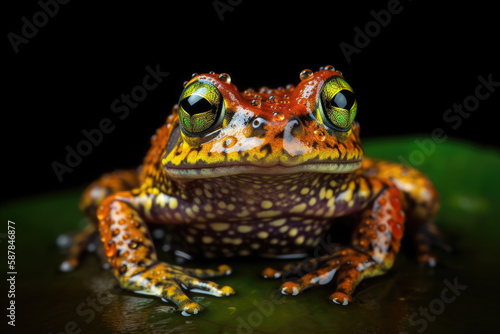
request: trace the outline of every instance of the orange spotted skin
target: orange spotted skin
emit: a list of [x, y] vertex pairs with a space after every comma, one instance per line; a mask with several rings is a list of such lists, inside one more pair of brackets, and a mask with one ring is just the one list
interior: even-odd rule
[[[234, 295], [234, 289], [204, 279], [230, 273], [231, 269], [223, 264], [215, 270], [189, 269], [159, 261], [148, 228], [148, 223], [170, 225], [181, 254], [220, 258], [238, 256], [255, 256], [291, 258], [303, 257], [320, 242], [338, 217], [352, 215], [356, 217], [350, 243], [334, 249], [328, 254], [294, 265], [285, 266], [284, 270], [312, 264], [318, 269], [303, 275], [298, 280], [284, 283], [280, 290], [285, 294], [297, 294], [313, 286], [336, 282], [330, 301], [344, 305], [352, 301], [352, 292], [362, 279], [382, 274], [391, 268], [405, 230], [409, 231], [415, 242], [418, 261], [432, 264], [436, 262], [428, 247], [437, 231], [431, 222], [439, 207], [438, 194], [428, 179], [417, 171], [398, 164], [364, 158], [355, 117], [357, 106], [352, 89], [341, 74], [329, 65], [316, 72], [303, 70], [299, 85], [271, 89], [264, 87], [257, 91], [250, 89], [240, 92], [227, 74], [210, 73], [193, 76], [167, 120], [151, 139], [151, 147], [141, 167], [136, 171], [114, 172], [93, 183], [83, 195], [81, 207], [99, 231], [107, 259], [121, 285], [136, 292], [154, 295], [174, 302], [185, 316], [198, 313], [202, 308], [186, 296], [183, 290], [200, 290], [216, 296]], [[267, 277], [280, 277], [284, 271], [267, 268], [262, 274]], [[76, 250], [70, 262], [71, 268], [77, 263]]]

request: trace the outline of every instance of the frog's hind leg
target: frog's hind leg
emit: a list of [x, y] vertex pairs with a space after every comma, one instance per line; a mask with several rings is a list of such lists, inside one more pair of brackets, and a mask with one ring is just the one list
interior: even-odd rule
[[[110, 195], [118, 192], [132, 189], [139, 186], [139, 178], [137, 170], [120, 170], [105, 174], [86, 188], [83, 193], [79, 205], [80, 209], [85, 215], [89, 223], [85, 228], [73, 237], [65, 260], [60, 264], [60, 270], [66, 272], [75, 269], [79, 264], [89, 245], [95, 241], [98, 235], [97, 222], [97, 210], [106, 197]], [[101, 245], [97, 242], [96, 247], [96, 251], [103, 265], [107, 265], [107, 260]]]
[[67, 238], [69, 238], [67, 234], [61, 235], [58, 239], [58, 243], [61, 248], [68, 248], [68, 253], [65, 260], [60, 265], [59, 269], [64, 272], [67, 272], [72, 270], [78, 265], [83, 253], [87, 249], [89, 244], [96, 238], [98, 234], [97, 227], [93, 224], [88, 224], [83, 230], [79, 232], [71, 238], [67, 247]]
[[416, 258], [419, 263], [435, 266], [437, 259], [430, 248], [434, 245], [438, 246], [447, 252], [451, 251], [451, 247], [445, 241], [437, 227], [434, 223], [434, 219], [440, 207], [440, 201], [438, 192], [430, 181], [425, 175], [414, 169], [400, 164], [370, 159], [365, 159], [364, 164], [365, 174], [371, 175], [392, 180], [396, 187], [400, 190], [403, 209], [405, 213], [407, 234], [409, 237], [415, 251]]

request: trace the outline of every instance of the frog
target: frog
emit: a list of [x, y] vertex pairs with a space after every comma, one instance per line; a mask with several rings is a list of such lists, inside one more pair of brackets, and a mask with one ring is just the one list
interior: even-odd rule
[[[105, 174], [86, 188], [79, 204], [90, 224], [74, 238], [68, 257], [61, 265], [61, 270], [68, 271], [77, 267], [92, 235], [99, 235], [103, 257], [122, 288], [173, 302], [181, 313], [187, 316], [198, 314], [204, 307], [188, 297], [187, 292], [203, 293], [219, 297], [233, 296], [236, 291], [230, 286], [222, 286], [211, 280], [233, 273], [230, 266], [222, 263], [214, 269], [189, 268], [159, 260], [150, 229], [154, 226], [164, 226], [180, 247], [175, 251], [186, 258], [227, 259], [235, 257], [254, 257], [295, 260], [279, 269], [264, 267], [261, 276], [276, 279], [297, 268], [314, 268], [300, 272], [299, 277], [283, 282], [279, 288], [281, 293], [294, 296], [316, 286], [331, 284], [332, 292], [328, 298], [333, 304], [347, 305], [353, 302], [355, 289], [364, 279], [385, 274], [392, 268], [404, 234], [413, 241], [417, 262], [434, 267], [437, 259], [430, 247], [443, 238], [434, 222], [440, 203], [439, 194], [429, 178], [410, 166], [365, 157], [360, 143], [360, 127], [356, 119], [358, 104], [354, 91], [339, 70], [328, 64], [317, 71], [307, 69], [300, 72], [298, 84], [269, 88], [239, 90], [227, 73], [195, 73], [186, 81], [178, 102], [151, 140], [151, 145], [140, 167], [132, 170], [119, 170]], [[330, 246], [324, 254], [304, 259], [312, 250], [317, 248], [331, 229], [342, 217], [352, 217], [350, 241]]]

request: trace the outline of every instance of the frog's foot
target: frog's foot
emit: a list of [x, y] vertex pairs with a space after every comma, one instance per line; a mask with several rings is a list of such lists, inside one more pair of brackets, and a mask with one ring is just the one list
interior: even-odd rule
[[417, 261], [421, 264], [427, 265], [430, 267], [435, 267], [437, 263], [437, 257], [432, 251], [432, 246], [435, 245], [448, 253], [452, 252], [452, 248], [446, 241], [437, 227], [432, 223], [426, 223], [419, 226], [413, 234], [413, 240], [416, 256]]
[[288, 273], [298, 274], [298, 279], [283, 283], [281, 287], [282, 293], [296, 295], [309, 288], [315, 286], [329, 284], [334, 278], [337, 284], [334, 293], [330, 295], [329, 299], [336, 304], [346, 305], [352, 301], [352, 294], [356, 286], [365, 278], [383, 274], [392, 267], [395, 257], [399, 250], [404, 227], [404, 217], [401, 210], [398, 190], [390, 183], [386, 183], [384, 188], [378, 193], [373, 202], [360, 213], [357, 224], [354, 229], [350, 246], [327, 249], [328, 254], [309, 259], [295, 266], [286, 266], [287, 272], [270, 269], [266, 269], [263, 274], [268, 277], [281, 277], [288, 278]]
[[[283, 283], [280, 288], [281, 292], [288, 295], [296, 295], [312, 287], [316, 286], [329, 284], [335, 279], [337, 285], [334, 293], [330, 295], [329, 299], [336, 304], [346, 305], [352, 301], [352, 294], [356, 286], [363, 278], [377, 275], [386, 271], [387, 267], [383, 264], [378, 264], [368, 255], [351, 248], [344, 248], [343, 250], [317, 258], [306, 260], [296, 265], [286, 265], [282, 271], [269, 268], [265, 269], [263, 273], [263, 277], [286, 278], [291, 275], [297, 275], [301, 278]], [[313, 268], [319, 268], [312, 271]]]
[[219, 297], [231, 295], [235, 293], [230, 286], [220, 286], [212, 281], [204, 280], [206, 278], [231, 274], [231, 269], [226, 265], [219, 266], [216, 270], [188, 269], [159, 261], [155, 250], [153, 240], [144, 219], [136, 209], [137, 203], [145, 199], [139, 197], [135, 198], [130, 192], [122, 192], [109, 197], [104, 201], [97, 214], [99, 221], [99, 229], [108, 261], [115, 275], [123, 288], [139, 293], [153, 295], [174, 303], [184, 315], [197, 314], [203, 308], [187, 297], [183, 290], [208, 294]]
[[201, 306], [190, 299], [183, 291], [184, 290], [220, 297], [233, 295], [236, 292], [230, 286], [220, 286], [212, 281], [202, 280], [199, 278], [204, 278], [227, 275], [231, 274], [231, 268], [226, 265], [219, 266], [217, 270], [207, 269], [191, 269], [165, 263], [159, 262], [149, 267], [144, 271], [125, 278], [125, 277], [119, 279], [124, 288], [132, 290], [138, 293], [153, 295], [160, 297], [165, 301], [171, 301], [176, 305], [183, 315], [188, 316], [196, 314], [202, 310]]
[[64, 272], [68, 272], [73, 270], [79, 265], [84, 253], [86, 252], [89, 245], [96, 237], [98, 233], [96, 226], [92, 224], [88, 224], [86, 228], [78, 233], [72, 238], [64, 234], [58, 237], [58, 241], [57, 242], [61, 248], [68, 248], [68, 254], [66, 258], [60, 265], [59, 269]]

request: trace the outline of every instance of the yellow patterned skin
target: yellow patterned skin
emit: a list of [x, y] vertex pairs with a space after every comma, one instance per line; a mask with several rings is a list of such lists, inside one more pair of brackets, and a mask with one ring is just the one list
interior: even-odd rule
[[358, 107], [353, 91], [340, 72], [329, 65], [316, 72], [305, 70], [300, 74], [301, 82], [296, 86], [239, 91], [227, 74], [208, 73], [194, 76], [185, 86], [180, 98], [166, 122], [151, 139], [151, 147], [141, 167], [134, 171], [120, 171], [105, 175], [88, 187], [82, 198], [81, 207], [92, 224], [78, 236], [63, 269], [69, 270], [75, 267], [88, 238], [98, 230], [103, 244], [103, 252], [122, 287], [136, 292], [154, 295], [174, 302], [184, 315], [196, 314], [203, 308], [186, 296], [184, 290], [201, 291], [217, 296], [231, 296], [234, 289], [205, 279], [229, 274], [232, 269], [222, 264], [215, 270], [189, 269], [159, 261], [147, 224], [168, 225], [179, 247], [178, 254], [216, 258], [239, 256], [257, 256], [281, 258], [302, 258], [320, 243], [338, 217], [354, 215], [352, 239], [345, 245], [328, 248], [328, 253], [298, 264], [285, 266], [284, 271], [267, 268], [262, 272], [265, 277], [279, 278], [286, 271], [301, 268], [317, 268], [292, 281], [285, 282], [281, 287], [282, 293], [295, 295], [311, 287], [332, 282], [333, 292], [329, 298], [333, 303], [345, 305], [352, 301], [352, 293], [359, 282], [365, 278], [383, 274], [390, 269], [399, 250], [405, 227], [415, 242], [418, 261], [433, 265], [436, 260], [429, 247], [433, 237], [439, 235], [432, 222], [439, 206], [438, 194], [428, 179], [417, 171], [397, 164], [364, 158], [360, 143], [358, 126], [354, 120]]

